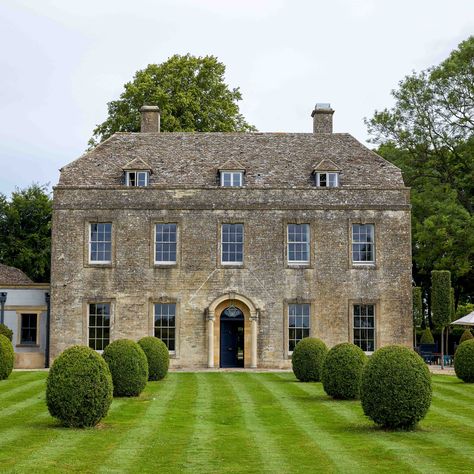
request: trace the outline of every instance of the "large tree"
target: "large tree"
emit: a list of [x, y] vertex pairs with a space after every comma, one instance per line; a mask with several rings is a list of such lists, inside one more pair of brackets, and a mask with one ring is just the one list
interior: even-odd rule
[[378, 152], [402, 169], [406, 184], [412, 188], [413, 222], [413, 251], [415, 280], [427, 290], [430, 286], [429, 277], [432, 270], [443, 269], [451, 271], [457, 299], [474, 296], [474, 83], [474, 37], [470, 37], [459, 45], [441, 64], [419, 73], [413, 73], [402, 80], [397, 90], [391, 91], [396, 103], [392, 108], [376, 112], [367, 123], [373, 142], [379, 145]]
[[238, 103], [242, 98], [239, 88], [230, 89], [224, 80], [225, 66], [213, 56], [197, 57], [188, 54], [183, 56], [175, 55], [159, 65], [150, 63], [145, 69], [137, 71], [132, 81], [125, 84], [119, 99], [108, 102], [108, 118], [95, 128], [89, 144], [93, 146], [103, 141], [118, 131], [129, 132], [140, 131], [140, 107], [145, 104], [158, 105], [161, 111], [161, 127], [163, 131], [189, 131], [215, 132], [254, 131], [255, 127], [247, 123], [239, 111]]
[[0, 193], [0, 263], [16, 267], [22, 270], [34, 281], [45, 282], [49, 281], [50, 273], [52, 201], [45, 187], [35, 184], [28, 188], [13, 192], [9, 201], [4, 195]]

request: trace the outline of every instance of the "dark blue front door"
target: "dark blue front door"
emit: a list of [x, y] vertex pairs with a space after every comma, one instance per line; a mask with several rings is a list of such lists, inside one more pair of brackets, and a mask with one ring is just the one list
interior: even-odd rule
[[220, 366], [224, 368], [227, 367], [244, 367], [244, 320], [242, 312], [236, 308], [228, 308], [221, 313], [220, 330]]

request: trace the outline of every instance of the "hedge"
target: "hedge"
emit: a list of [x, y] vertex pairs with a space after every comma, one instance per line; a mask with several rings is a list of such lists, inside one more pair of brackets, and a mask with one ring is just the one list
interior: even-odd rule
[[469, 340], [474, 338], [471, 331], [469, 329], [465, 329], [460, 339], [459, 344], [462, 344], [464, 341]]
[[431, 331], [429, 327], [427, 327], [423, 332], [420, 339], [420, 344], [434, 344], [434, 338]]
[[10, 340], [4, 335], [0, 333], [0, 380], [7, 379], [11, 373], [13, 369], [14, 361], [15, 356], [13, 346]]
[[366, 416], [370, 417], [374, 422], [387, 428], [398, 429], [409, 429], [414, 427], [426, 414], [430, 406], [432, 395], [431, 376], [428, 368], [421, 357], [412, 350], [402, 346], [393, 345], [381, 348], [371, 356], [363, 372], [361, 388], [361, 398], [363, 410]]
[[85, 346], [72, 346], [57, 357], [52, 365], [47, 378], [46, 387], [46, 402], [50, 414], [61, 421], [66, 427], [93, 427], [107, 414], [113, 398], [113, 389], [111, 373], [103, 358], [93, 350]]
[[139, 340], [138, 343], [143, 350], [147, 358], [149, 375], [147, 380], [154, 381], [161, 380], [167, 375], [169, 366], [169, 352], [165, 343], [156, 337], [148, 336], [150, 337], [145, 337]]
[[114, 391], [114, 396], [138, 396], [145, 388], [148, 378], [148, 364], [146, 355], [138, 343], [127, 339], [121, 339], [113, 342], [104, 349], [103, 356], [108, 365], [112, 375]]
[[301, 382], [320, 381], [321, 375], [321, 371], [324, 359], [327, 352], [327, 348], [325, 344], [322, 340], [315, 338], [307, 337], [299, 341], [295, 347], [292, 356], [292, 367], [295, 375]]
[[359, 398], [362, 373], [365, 365], [367, 362], [367, 357], [361, 348], [351, 343], [341, 343], [330, 349], [325, 358], [322, 369], [321, 379], [325, 392], [330, 396], [337, 399], [354, 399]]
[[4, 335], [5, 336], [12, 342], [13, 332], [9, 327], [2, 323], [0, 323], [0, 334]]
[[474, 339], [470, 339], [461, 343], [458, 347], [455, 354], [454, 359], [454, 367], [456, 376], [465, 382], [470, 383], [474, 383]]

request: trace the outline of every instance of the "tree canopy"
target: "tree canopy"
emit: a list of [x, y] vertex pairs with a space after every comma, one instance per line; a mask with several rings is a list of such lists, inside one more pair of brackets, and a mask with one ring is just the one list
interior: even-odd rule
[[379, 145], [377, 152], [401, 168], [407, 185], [412, 188], [412, 212], [414, 275], [416, 283], [428, 289], [431, 270], [445, 269], [451, 271], [457, 299], [462, 299], [474, 294], [474, 68], [474, 35], [463, 42], [440, 64], [418, 73], [414, 72], [403, 79], [392, 93], [396, 104], [390, 109], [376, 111], [371, 119], [366, 121], [373, 142]]
[[49, 281], [50, 273], [52, 202], [45, 186], [34, 184], [28, 188], [13, 192], [9, 201], [4, 194], [0, 194], [0, 244], [0, 262], [6, 265], [13, 266], [22, 270], [33, 280], [43, 282]]
[[168, 132], [179, 131], [223, 132], [242, 131], [255, 131], [255, 127], [247, 123], [239, 111], [238, 101], [243, 100], [239, 88], [230, 89], [224, 80], [225, 66], [215, 56], [196, 57], [189, 54], [182, 56], [177, 54], [160, 64], [150, 64], [145, 69], [137, 71], [132, 81], [125, 84], [119, 99], [108, 102], [108, 118], [95, 128], [88, 145], [94, 146], [119, 131], [128, 132], [140, 131], [140, 109], [144, 104], [160, 106], [161, 114], [161, 129]]

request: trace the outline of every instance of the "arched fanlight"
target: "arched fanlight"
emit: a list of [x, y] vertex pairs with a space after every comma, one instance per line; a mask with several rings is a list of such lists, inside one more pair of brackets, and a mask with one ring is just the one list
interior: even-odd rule
[[229, 305], [226, 309], [225, 312], [228, 317], [233, 318], [237, 317], [241, 314], [241, 310], [235, 306], [235, 302], [234, 293], [229, 293]]

